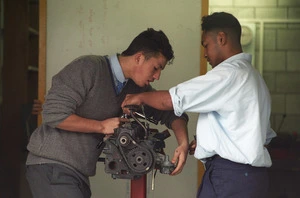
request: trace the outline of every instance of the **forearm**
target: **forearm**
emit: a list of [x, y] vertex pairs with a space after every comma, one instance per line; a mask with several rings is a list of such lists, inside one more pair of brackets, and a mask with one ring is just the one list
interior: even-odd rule
[[84, 118], [73, 114], [66, 118], [64, 121], [57, 125], [57, 128], [69, 131], [87, 133], [101, 133], [102, 130], [103, 132], [103, 127], [100, 121], [89, 119]]
[[187, 126], [186, 120], [180, 118], [173, 121], [171, 126], [174, 133], [176, 137], [178, 143], [178, 147], [175, 150], [173, 157], [171, 161], [174, 164], [176, 164], [176, 168], [175, 169], [171, 174], [171, 175], [175, 175], [180, 173], [182, 171], [187, 158], [189, 145], [188, 137]]
[[173, 106], [172, 102], [171, 97], [168, 91], [154, 91], [152, 92], [145, 92], [139, 95], [141, 100], [142, 104], [145, 104], [157, 109], [162, 110], [173, 110]]
[[174, 132], [175, 135], [178, 143], [178, 145], [184, 146], [184, 147], [188, 148], [189, 144], [188, 132], [187, 125], [186, 121], [183, 119], [177, 119], [173, 121], [171, 127]]

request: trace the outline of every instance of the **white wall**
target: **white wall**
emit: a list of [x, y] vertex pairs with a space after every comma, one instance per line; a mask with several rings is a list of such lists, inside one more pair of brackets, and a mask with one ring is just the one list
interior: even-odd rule
[[[124, 51], [135, 36], [149, 27], [163, 30], [169, 38], [175, 52], [175, 59], [173, 65], [168, 66], [162, 74], [161, 80], [153, 84], [156, 89], [168, 89], [172, 86], [198, 75], [200, 70], [199, 66], [200, 62], [200, 10], [201, 0], [153, 0], [149, 1], [143, 0], [130, 0], [126, 1], [116, 0], [49, 0], [47, 5], [47, 89], [49, 89], [51, 82], [51, 77], [76, 57], [86, 54], [96, 54], [105, 55]], [[168, 175], [157, 174], [154, 191], [148, 190], [148, 198], [162, 198], [171, 197], [175, 198], [190, 197], [195, 197], [197, 189], [197, 161], [193, 156], [189, 156], [184, 170], [180, 175], [172, 177]], [[104, 165], [99, 162], [96, 176], [91, 178], [91, 181], [93, 198], [106, 197], [111, 197], [126, 198], [130, 197], [130, 181], [124, 180], [113, 180], [110, 175], [104, 173]], [[176, 141], [173, 134], [167, 141], [166, 153], [172, 157], [176, 145]], [[190, 139], [192, 139], [196, 126], [196, 114], [190, 114], [190, 120], [189, 127], [190, 135]], [[151, 188], [150, 176], [148, 176], [148, 187]], [[159, 127], [161, 130], [165, 127]]]

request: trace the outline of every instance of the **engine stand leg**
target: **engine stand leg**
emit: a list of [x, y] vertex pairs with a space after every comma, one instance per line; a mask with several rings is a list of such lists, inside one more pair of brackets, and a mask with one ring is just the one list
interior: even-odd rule
[[131, 198], [146, 198], [146, 193], [147, 189], [146, 186], [147, 180], [147, 176], [146, 174], [144, 175], [140, 178], [136, 180], [131, 180]]

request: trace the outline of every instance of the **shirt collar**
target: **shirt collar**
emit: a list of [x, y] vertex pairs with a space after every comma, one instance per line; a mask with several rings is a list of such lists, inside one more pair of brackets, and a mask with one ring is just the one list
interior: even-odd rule
[[124, 75], [120, 64], [118, 59], [117, 54], [115, 54], [110, 56], [109, 55], [109, 60], [112, 70], [114, 76], [118, 81], [122, 83], [126, 82], [125, 76]]
[[232, 56], [224, 61], [224, 63], [229, 62], [236, 61], [234, 60], [240, 59], [244, 59], [248, 62], [251, 63], [252, 61], [251, 62], [252, 58], [252, 55], [247, 53], [242, 53], [244, 52], [237, 54], [233, 56]]

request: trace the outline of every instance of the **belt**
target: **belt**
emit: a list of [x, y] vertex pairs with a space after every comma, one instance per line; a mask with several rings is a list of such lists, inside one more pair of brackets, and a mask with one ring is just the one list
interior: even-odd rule
[[210, 156], [212, 157], [205, 158], [206, 161], [210, 161], [218, 158], [221, 158], [221, 156], [220, 156], [216, 154], [217, 155]]

